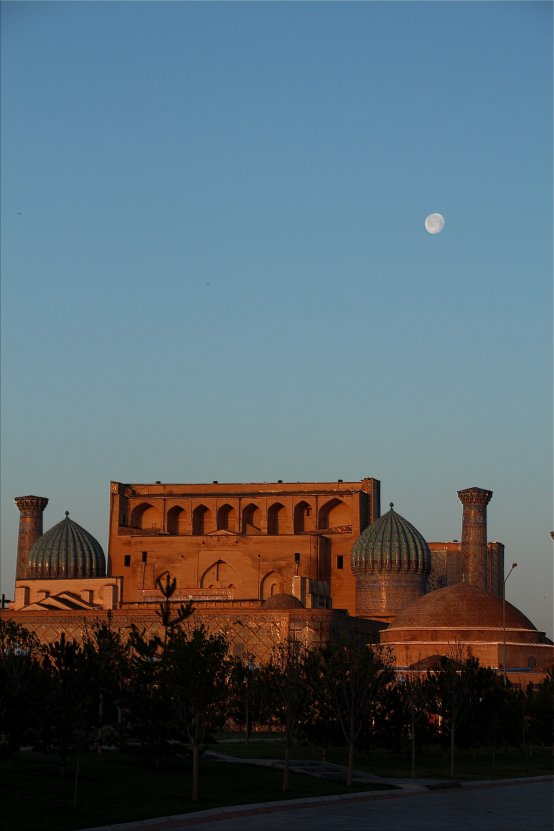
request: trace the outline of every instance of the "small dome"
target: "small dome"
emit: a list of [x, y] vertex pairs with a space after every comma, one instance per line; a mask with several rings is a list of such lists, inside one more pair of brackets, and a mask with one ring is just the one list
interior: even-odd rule
[[79, 525], [70, 519], [67, 511], [66, 518], [50, 529], [34, 543], [30, 550], [26, 568], [26, 578], [78, 578], [103, 577], [106, 573], [106, 561], [102, 548], [95, 538]]
[[299, 608], [304, 608], [304, 604], [296, 597], [290, 594], [281, 593], [283, 594], [277, 594], [270, 597], [263, 601], [262, 608], [267, 609], [282, 609], [280, 610]]
[[[447, 627], [453, 629], [479, 628], [503, 628], [503, 617], [502, 600], [488, 592], [466, 583], [458, 583], [447, 587], [433, 591], [421, 597], [399, 612], [389, 630], [427, 628], [435, 629]], [[526, 616], [510, 603], [505, 602], [505, 618], [506, 628], [510, 630], [537, 630]]]
[[351, 553], [351, 565], [353, 573], [358, 576], [391, 572], [407, 572], [425, 575], [429, 574], [431, 566], [431, 554], [426, 541], [413, 525], [393, 510], [393, 506], [391, 502], [390, 510], [362, 532], [354, 544]]

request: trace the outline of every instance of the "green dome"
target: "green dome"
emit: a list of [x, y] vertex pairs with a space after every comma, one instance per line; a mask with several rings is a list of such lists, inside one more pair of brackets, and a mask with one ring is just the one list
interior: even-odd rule
[[351, 553], [351, 565], [354, 575], [361, 577], [367, 575], [400, 572], [425, 575], [429, 574], [431, 567], [431, 553], [426, 541], [413, 525], [393, 510], [393, 506], [391, 502], [390, 510], [362, 532], [354, 544]]
[[106, 573], [106, 562], [102, 548], [95, 538], [79, 525], [70, 519], [67, 511], [66, 518], [52, 528], [36, 541], [30, 550], [26, 568], [26, 578], [45, 579], [104, 577]]

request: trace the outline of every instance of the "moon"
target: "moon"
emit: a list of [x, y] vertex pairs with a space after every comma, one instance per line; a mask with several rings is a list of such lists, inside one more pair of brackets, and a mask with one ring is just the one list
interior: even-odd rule
[[432, 213], [426, 217], [425, 222], [425, 228], [428, 233], [433, 235], [441, 232], [445, 224], [445, 220], [442, 214], [438, 213]]

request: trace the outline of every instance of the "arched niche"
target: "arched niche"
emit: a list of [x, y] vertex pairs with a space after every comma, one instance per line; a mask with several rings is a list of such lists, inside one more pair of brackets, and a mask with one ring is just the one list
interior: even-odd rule
[[264, 600], [277, 594], [282, 594], [284, 590], [284, 581], [281, 575], [274, 571], [270, 571], [262, 579], [260, 587], [260, 596], [262, 600]]
[[131, 516], [131, 527], [149, 531], [161, 529], [161, 516], [159, 511], [152, 504], [144, 502], [137, 505], [132, 509]]
[[261, 511], [259, 507], [252, 502], [243, 508], [242, 515], [242, 534], [252, 534], [256, 535], [261, 533]]
[[210, 526], [211, 522], [211, 511], [204, 505], [198, 505], [193, 509], [192, 516], [192, 535], [205, 535], [211, 530]]
[[177, 535], [186, 533], [186, 514], [184, 509], [180, 506], [172, 506], [167, 513], [167, 530], [169, 534]]
[[238, 575], [232, 566], [224, 560], [219, 559], [211, 564], [203, 573], [200, 579], [200, 588], [235, 588], [238, 583]]
[[305, 501], [301, 501], [295, 505], [294, 512], [294, 533], [302, 533], [313, 529], [313, 519], [311, 506]]
[[351, 512], [349, 506], [340, 499], [333, 498], [321, 506], [319, 510], [318, 525], [318, 529], [324, 529], [337, 527], [351, 524]]
[[288, 532], [288, 522], [287, 511], [284, 505], [280, 503], [274, 503], [268, 508], [267, 523], [267, 533], [270, 535], [276, 535], [283, 534]]
[[225, 504], [220, 506], [217, 512], [216, 524], [218, 530], [236, 531], [236, 511], [230, 504]]

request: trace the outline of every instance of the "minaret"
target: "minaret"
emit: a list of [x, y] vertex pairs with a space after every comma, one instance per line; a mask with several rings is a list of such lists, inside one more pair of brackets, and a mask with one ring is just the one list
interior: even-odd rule
[[16, 576], [16, 580], [25, 579], [26, 575], [26, 566], [29, 552], [32, 546], [43, 534], [43, 512], [48, 502], [47, 498], [29, 495], [15, 498], [14, 500], [20, 512], [18, 544]]
[[487, 559], [487, 506], [492, 497], [492, 491], [472, 487], [458, 492], [458, 496], [463, 505], [462, 534], [461, 548], [462, 560], [462, 581], [481, 589], [486, 590], [487, 586], [485, 566]]

